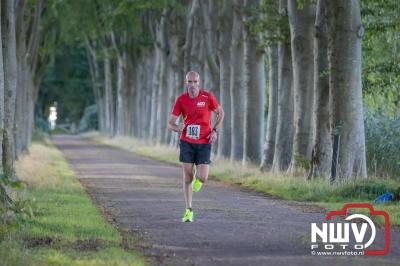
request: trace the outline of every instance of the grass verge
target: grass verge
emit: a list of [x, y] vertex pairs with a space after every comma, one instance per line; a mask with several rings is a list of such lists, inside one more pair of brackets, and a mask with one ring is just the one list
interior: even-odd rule
[[[318, 179], [309, 181], [302, 177], [292, 177], [274, 173], [263, 173], [259, 171], [258, 167], [251, 165], [244, 166], [240, 163], [229, 163], [229, 161], [222, 159], [212, 159], [213, 163], [210, 172], [210, 176], [229, 184], [235, 184], [263, 193], [283, 199], [314, 203], [328, 211], [341, 209], [344, 203], [372, 203], [376, 197], [388, 191], [396, 193], [400, 193], [400, 185], [399, 181], [387, 178], [383, 179], [372, 177], [365, 179], [343, 180], [332, 184], [327, 180]], [[120, 137], [110, 138], [100, 135], [96, 132], [91, 132], [82, 135], [99, 143], [117, 147], [126, 150], [154, 159], [174, 164], [179, 166], [178, 155], [178, 149], [165, 145], [149, 145], [137, 139], [126, 137]], [[387, 211], [390, 216], [390, 223], [393, 225], [400, 225], [400, 202], [397, 200], [389, 203], [374, 205], [374, 209]], [[382, 223], [383, 219], [377, 218], [378, 223]]]
[[29, 154], [22, 156], [16, 163], [16, 175], [27, 184], [23, 195], [28, 199], [33, 199], [32, 203], [35, 211], [35, 217], [23, 219], [19, 230], [14, 233], [7, 239], [0, 243], [0, 260], [2, 265], [144, 265], [144, 257], [134, 248], [136, 239], [130, 236], [123, 237], [117, 229], [106, 222], [99, 211], [89, 198], [61, 153], [52, 144], [46, 136], [38, 134], [34, 136], [34, 140], [30, 148]]

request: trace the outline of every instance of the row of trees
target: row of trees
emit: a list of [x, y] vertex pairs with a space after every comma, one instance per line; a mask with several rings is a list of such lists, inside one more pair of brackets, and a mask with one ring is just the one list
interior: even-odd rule
[[[197, 70], [201, 75], [203, 88], [214, 92], [226, 113], [219, 141], [214, 148], [217, 155], [240, 161], [249, 161], [261, 165], [264, 170], [297, 172], [308, 167], [310, 176], [328, 176], [332, 155], [332, 134], [341, 136], [339, 163], [341, 177], [366, 176], [361, 86], [361, 42], [364, 32], [360, 18], [360, 4], [358, 0], [320, 1], [272, 0], [181, 0], [169, 1], [159, 0], [111, 1], [48, 1], [8, 0], [1, 3], [1, 103], [0, 114], [4, 138], [2, 156], [4, 165], [11, 165], [17, 154], [27, 148], [33, 125], [33, 107], [44, 68], [59, 48], [80, 46], [86, 49], [93, 89], [97, 105], [100, 131], [111, 136], [126, 135], [142, 138], [150, 142], [177, 144], [177, 136], [167, 130], [167, 119], [176, 96], [183, 92], [184, 74], [189, 70]], [[374, 13], [377, 5], [374, 1], [369, 12]], [[387, 83], [392, 88], [394, 83]]]
[[42, 76], [49, 59], [48, 55], [39, 49], [45, 44], [43, 32], [40, 28], [41, 24], [41, 17], [44, 11], [43, 0], [32, 1], [18, 0], [2, 0], [0, 6], [0, 119], [0, 152], [2, 173], [0, 177], [0, 188], [1, 204], [6, 200], [10, 200], [6, 196], [4, 185], [8, 182], [13, 179], [13, 164], [18, 155], [23, 151], [27, 150], [34, 125], [34, 104], [37, 97], [40, 80]]
[[[184, 73], [193, 69], [200, 73], [203, 87], [214, 92], [225, 110], [226, 115], [215, 152], [219, 155], [235, 160], [262, 163], [263, 170], [288, 171], [295, 174], [311, 162], [310, 176], [329, 176], [332, 154], [332, 133], [340, 134], [339, 172], [342, 177], [366, 176], [365, 148], [361, 83], [361, 42], [364, 32], [360, 16], [360, 4], [359, 0], [317, 1], [275, 0], [236, 0], [206, 1], [193, 0], [189, 1], [137, 1], [133, 4], [125, 1], [101, 1], [83, 5], [73, 1], [67, 4], [66, 12], [74, 11], [76, 17], [69, 24], [68, 31], [74, 30], [87, 48], [98, 110], [100, 131], [111, 135], [130, 135], [154, 142], [176, 144], [176, 136], [167, 129], [167, 119], [176, 96], [183, 92]], [[265, 110], [265, 93], [268, 87], [268, 111]], [[265, 113], [269, 113], [265, 128]]]

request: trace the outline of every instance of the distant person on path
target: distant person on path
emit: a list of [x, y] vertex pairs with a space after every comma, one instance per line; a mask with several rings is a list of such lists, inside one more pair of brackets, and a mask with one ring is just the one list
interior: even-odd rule
[[[192, 197], [193, 191], [196, 192], [200, 191], [202, 184], [206, 182], [208, 177], [211, 151], [211, 146], [217, 139], [217, 131], [224, 117], [224, 112], [212, 93], [200, 88], [200, 77], [198, 73], [194, 71], [189, 71], [186, 76], [185, 81], [185, 85], [186, 91], [177, 98], [172, 110], [168, 125], [171, 130], [180, 133], [180, 154], [179, 159], [182, 163], [183, 173], [183, 187], [186, 205], [184, 216], [182, 218], [182, 222], [193, 222]], [[216, 112], [216, 121], [213, 127], [211, 125], [211, 112]], [[177, 125], [177, 120], [181, 114], [184, 122]], [[196, 165], [196, 175], [194, 172], [194, 165]]]

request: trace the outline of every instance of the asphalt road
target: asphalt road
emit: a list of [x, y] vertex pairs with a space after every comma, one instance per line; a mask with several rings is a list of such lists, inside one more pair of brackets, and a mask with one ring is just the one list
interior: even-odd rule
[[[281, 200], [244, 190], [238, 187], [230, 186], [212, 180], [198, 193], [194, 195], [194, 223], [182, 223], [180, 220], [184, 210], [182, 187], [181, 168], [153, 160], [119, 149], [95, 143], [79, 136], [57, 135], [51, 139], [62, 152], [71, 165], [80, 181], [95, 202], [104, 212], [108, 220], [120, 229], [131, 231], [139, 240], [139, 247], [150, 260], [151, 264], [171, 265], [275, 265], [279, 264], [298, 265], [399, 265], [400, 257], [400, 238], [398, 230], [391, 231], [391, 252], [384, 256], [311, 256], [310, 251], [310, 230], [312, 222], [323, 223], [325, 215], [322, 210], [314, 206], [296, 202]], [[376, 246], [383, 245], [383, 231], [378, 229]]]

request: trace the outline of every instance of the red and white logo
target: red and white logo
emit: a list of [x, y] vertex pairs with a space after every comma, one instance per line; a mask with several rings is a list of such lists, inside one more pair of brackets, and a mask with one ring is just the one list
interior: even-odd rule
[[[390, 238], [390, 222], [388, 212], [375, 210], [371, 204], [363, 203], [354, 203], [352, 204], [345, 204], [341, 210], [333, 211], [329, 212], [326, 216], [326, 220], [329, 221], [335, 216], [345, 216], [344, 221], [338, 222], [325, 222], [320, 224], [314, 223], [311, 224], [311, 255], [384, 255], [389, 252]], [[384, 242], [383, 247], [377, 249], [375, 244], [373, 250], [369, 247], [374, 244], [376, 238], [377, 232], [375, 223], [366, 215], [359, 213], [348, 215], [348, 209], [367, 209], [369, 212], [369, 216], [382, 216], [384, 223]]]
[[197, 107], [205, 107], [205, 102], [204, 101], [202, 102], [197, 102]]

